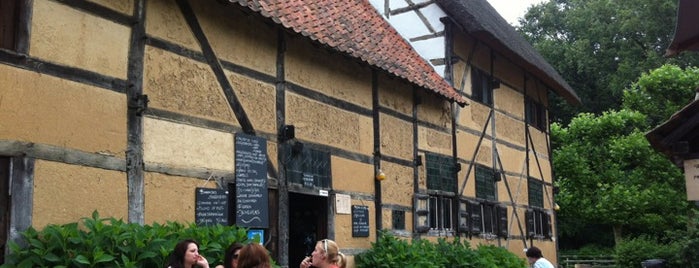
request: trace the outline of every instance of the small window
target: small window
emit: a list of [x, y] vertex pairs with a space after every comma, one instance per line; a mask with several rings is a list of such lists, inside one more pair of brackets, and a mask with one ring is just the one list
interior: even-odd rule
[[551, 239], [552, 237], [551, 216], [542, 209], [530, 209], [526, 211], [527, 233], [527, 237], [531, 239]]
[[431, 230], [444, 230], [449, 231], [453, 229], [453, 222], [454, 222], [452, 202], [454, 200], [450, 197], [440, 196], [431, 195], [429, 199], [429, 226]]
[[468, 201], [467, 203], [470, 222], [463, 224], [469, 227], [469, 230], [472, 235], [479, 235], [487, 239], [493, 239], [497, 237], [508, 237], [507, 211], [507, 207], [490, 202], [484, 202]]
[[496, 173], [490, 168], [481, 165], [477, 165], [475, 170], [476, 184], [476, 197], [484, 199], [493, 201], [497, 201], [496, 188], [496, 181], [495, 177]]
[[19, 10], [19, 1], [12, 0], [6, 1], [2, 0], [4, 1], [0, 1], [0, 48], [11, 50], [16, 50], [16, 40], [17, 26]]
[[436, 190], [455, 193], [457, 185], [456, 180], [456, 167], [453, 158], [430, 153], [426, 153], [425, 156], [426, 157], [427, 189], [432, 190]]
[[528, 183], [528, 195], [529, 205], [533, 207], [543, 208], [544, 207], [544, 203], [543, 198], [544, 200], [543, 191], [543, 185], [541, 181], [535, 178], [529, 178]]
[[476, 68], [472, 68], [471, 77], [472, 99], [481, 103], [491, 106], [493, 105], [493, 88], [492, 77], [484, 71]]
[[542, 131], [546, 130], [548, 125], [546, 117], [546, 110], [544, 105], [531, 99], [527, 98], [526, 105], [526, 119], [528, 124]]
[[405, 230], [405, 211], [396, 210], [392, 210], [392, 226], [394, 230]]

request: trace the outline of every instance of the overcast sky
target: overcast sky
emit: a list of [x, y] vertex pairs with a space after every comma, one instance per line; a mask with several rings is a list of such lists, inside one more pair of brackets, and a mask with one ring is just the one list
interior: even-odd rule
[[533, 5], [538, 3], [545, 2], [545, 0], [487, 0], [510, 24], [516, 25], [518, 18], [522, 17], [526, 12], [527, 8]]

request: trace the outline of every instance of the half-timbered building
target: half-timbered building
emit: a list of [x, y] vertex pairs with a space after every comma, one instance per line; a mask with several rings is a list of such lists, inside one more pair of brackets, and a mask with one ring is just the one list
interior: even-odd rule
[[[9, 0], [0, 3], [0, 166], [3, 242], [20, 239], [19, 232], [27, 228], [74, 222], [96, 210], [102, 215], [144, 224], [167, 221], [236, 224], [260, 231], [278, 264], [295, 267], [309, 251], [307, 242], [331, 237], [350, 257], [367, 249], [382, 229], [407, 239], [468, 238], [472, 244], [494, 244], [523, 256], [523, 249], [536, 244], [551, 259], [556, 260], [554, 192], [548, 131], [549, 94], [557, 94], [575, 105], [580, 100], [567, 83], [485, 0], [368, 1], [364, 0], [194, 0]], [[226, 214], [203, 213], [198, 200], [210, 192], [226, 195]]]

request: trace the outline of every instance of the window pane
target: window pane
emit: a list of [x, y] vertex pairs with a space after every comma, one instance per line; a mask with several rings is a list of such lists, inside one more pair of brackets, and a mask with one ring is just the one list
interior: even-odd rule
[[483, 166], [477, 165], [475, 170], [476, 182], [476, 197], [485, 199], [490, 200], [497, 200], [496, 197], [495, 185], [494, 176], [494, 171], [490, 168], [485, 167]]
[[543, 186], [542, 182], [537, 179], [531, 177], [528, 181], [528, 193], [529, 205], [531, 206], [543, 208], [544, 203], [543, 200]]
[[431, 190], [439, 190], [449, 192], [456, 192], [456, 181], [454, 163], [453, 158], [438, 155], [430, 153], [425, 153], [426, 158], [427, 188]]

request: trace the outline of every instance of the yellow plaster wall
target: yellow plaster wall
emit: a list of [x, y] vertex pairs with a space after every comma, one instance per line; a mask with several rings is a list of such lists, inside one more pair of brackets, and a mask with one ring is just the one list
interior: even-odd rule
[[511, 143], [517, 144], [523, 146], [525, 145], [525, 126], [523, 121], [515, 119], [511, 117], [501, 113], [495, 112], [494, 117], [495, 115], [496, 134], [498, 139], [501, 139]]
[[[480, 69], [489, 72], [490, 68], [490, 50], [485, 44], [481, 42], [477, 42], [467, 34], [462, 34], [456, 33], [454, 39], [454, 48], [453, 50], [454, 54], [465, 61], [469, 61], [469, 57], [473, 52], [472, 58], [470, 58], [472, 65], [476, 66]], [[470, 89], [470, 81], [468, 86]]]
[[234, 172], [234, 141], [233, 134], [229, 133], [161, 120], [146, 117], [144, 121], [143, 132], [143, 148], [144, 154], [143, 158], [145, 163], [153, 163], [164, 164], [176, 167], [187, 168], [206, 168]]
[[79, 221], [84, 217], [90, 217], [93, 211], [97, 210], [101, 217], [110, 217], [127, 219], [128, 213], [126, 174], [119, 171], [107, 170], [47, 161], [37, 160], [35, 164], [34, 177], [32, 220], [33, 227], [40, 229], [49, 224], [61, 224]]
[[260, 20], [241, 11], [241, 5], [224, 5], [210, 1], [190, 1], [207, 38], [218, 58], [262, 72], [272, 76], [276, 76], [277, 36], [276, 28], [269, 23], [264, 23]]
[[380, 148], [382, 155], [388, 155], [408, 160], [412, 160], [413, 156], [413, 127], [411, 122], [407, 122], [392, 116], [381, 113], [379, 114], [380, 128]]
[[457, 61], [453, 66], [453, 74], [454, 88], [461, 92], [465, 93], [470, 95], [472, 92], [470, 76], [471, 78], [471, 70], [469, 66], [463, 61]]
[[226, 72], [228, 78], [236, 95], [255, 130], [270, 133], [278, 133], [276, 129], [276, 93], [274, 85], [265, 83], [240, 75], [230, 72]]
[[376, 241], [376, 234], [375, 230], [376, 222], [374, 202], [357, 200], [352, 200], [351, 205], [362, 205], [368, 207], [369, 222], [370, 230], [368, 237], [352, 237], [352, 225], [351, 214], [335, 214], [335, 241], [339, 244], [341, 248], [371, 248], [371, 242]]
[[[475, 166], [472, 167], [470, 172], [466, 178], [466, 170], [467, 172], [470, 164], [462, 164], [462, 169], [459, 173], [458, 178], [458, 189], [457, 189], [462, 196], [475, 197], [476, 193], [475, 189], [476, 185], [475, 176]], [[460, 192], [464, 184], [464, 180], [467, 180], [466, 185], [463, 191], [464, 192]]]
[[512, 86], [519, 91], [523, 88], [524, 80], [524, 76], [523, 69], [513, 64], [507, 59], [499, 55], [494, 58], [494, 76], [503, 82]]
[[[542, 132], [534, 127], [533, 126], [529, 126], [529, 130], [530, 136], [534, 144], [534, 148], [538, 154], [544, 155], [548, 155], [547, 136], [544, 132]], [[531, 144], [530, 147], [531, 149]]]
[[285, 61], [285, 72], [287, 80], [294, 83], [320, 92], [326, 95], [358, 105], [371, 110], [372, 104], [372, 100], [371, 73], [369, 68], [361, 66], [354, 61], [342, 56], [337, 53], [329, 53], [319, 47], [310, 45], [307, 41], [296, 38], [288, 38], [287, 49]]
[[127, 70], [127, 60], [130, 36], [130, 29], [126, 26], [115, 23], [50, 0], [35, 0], [33, 8], [30, 43], [30, 55], [39, 58], [65, 65], [79, 68], [114, 77], [125, 79]]
[[412, 117], [413, 91], [412, 86], [404, 82], [402, 82], [397, 79], [386, 78], [385, 75], [381, 75], [378, 83], [379, 91], [378, 93], [379, 97], [379, 105], [409, 116]]
[[505, 111], [511, 116], [521, 121], [524, 120], [524, 95], [521, 93], [504, 84], [501, 84], [500, 88], [494, 90], [493, 95], [494, 93], [495, 108], [499, 110]]
[[123, 158], [126, 147], [126, 105], [125, 95], [111, 91], [65, 80], [0, 64], [0, 139], [16, 140], [55, 145], [90, 152], [97, 152]]
[[371, 155], [373, 146], [373, 127], [372, 118], [343, 110], [291, 93], [287, 93], [286, 100], [286, 124], [295, 126], [296, 139], [307, 140], [327, 144], [343, 149], [368, 155]]
[[498, 144], [497, 146], [500, 159], [502, 161], [503, 169], [508, 172], [520, 174], [526, 174], [526, 154], [524, 149], [513, 148], [509, 146], [502, 144]]
[[134, 4], [134, 0], [90, 0], [88, 1], [93, 2], [109, 8], [114, 10], [125, 14], [126, 15], [132, 15], [133, 11]]
[[419, 95], [421, 99], [422, 103], [417, 106], [418, 120], [428, 122], [437, 126], [451, 128], [451, 104], [447, 101], [437, 98], [431, 94], [425, 94], [423, 93]]
[[220, 85], [217, 81], [209, 65], [186, 58], [157, 48], [146, 46], [145, 53], [143, 91], [149, 98], [149, 107], [162, 109], [191, 115], [233, 124], [238, 124]]
[[156, 222], [163, 223], [170, 221], [184, 223], [189, 223], [194, 222], [195, 208], [195, 191], [197, 187], [208, 188], [216, 188], [215, 182], [211, 181], [207, 182], [204, 180], [186, 177], [174, 176], [158, 173], [146, 172], [144, 175], [144, 191], [145, 195], [144, 220], [145, 224], [151, 224]]
[[424, 150], [440, 154], [447, 155], [452, 155], [452, 142], [451, 133], [446, 133], [435, 129], [418, 126], [418, 148]]
[[476, 102], [470, 102], [470, 105], [466, 107], [459, 110], [459, 116], [457, 122], [458, 125], [471, 129], [480, 133], [483, 131], [483, 127], [487, 124], [486, 133], [491, 134], [492, 124], [488, 123], [488, 121], [491, 109], [483, 104]]
[[381, 164], [381, 169], [386, 174], [386, 178], [381, 183], [381, 201], [384, 203], [408, 206], [412, 206], [413, 192], [414, 192], [413, 185], [413, 171], [412, 167], [408, 167], [384, 161]]
[[337, 190], [356, 192], [360, 192], [374, 195], [374, 166], [372, 165], [350, 160], [345, 158], [331, 156], [331, 171], [333, 188]]
[[[506, 174], [505, 179], [504, 179], [497, 183], [497, 189], [498, 199], [502, 202], [512, 202], [512, 200], [520, 205], [528, 205], [528, 187], [526, 175], [514, 175]], [[507, 191], [507, 186], [509, 186], [510, 192]], [[504, 184], [506, 180], [508, 185]], [[522, 220], [524, 220], [522, 215]], [[510, 213], [512, 212], [510, 209]]]
[[201, 52], [200, 46], [186, 22], [182, 13], [174, 0], [148, 0], [146, 3], [146, 34], [174, 43], [197, 52]]

